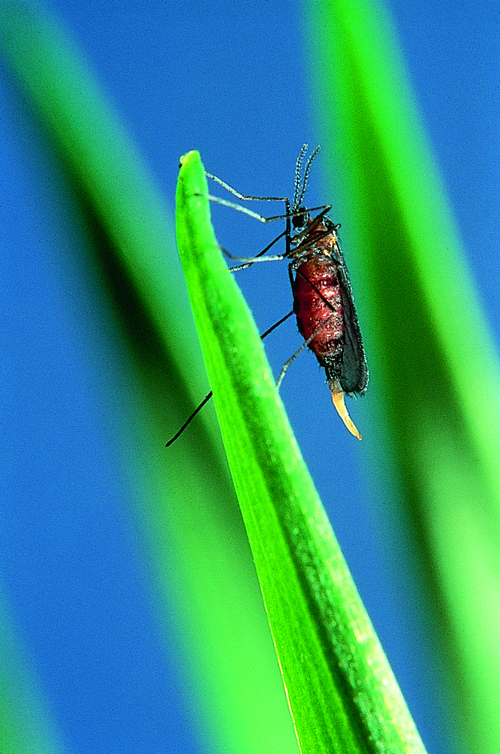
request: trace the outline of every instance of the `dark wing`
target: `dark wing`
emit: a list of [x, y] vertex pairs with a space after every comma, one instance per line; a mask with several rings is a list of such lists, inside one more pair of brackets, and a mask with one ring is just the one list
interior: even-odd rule
[[340, 385], [345, 393], [353, 395], [361, 395], [365, 393], [368, 385], [369, 374], [360, 329], [359, 322], [354, 303], [349, 276], [340, 247], [337, 246], [338, 260], [339, 264], [338, 271], [344, 316], [345, 340], [340, 378]]

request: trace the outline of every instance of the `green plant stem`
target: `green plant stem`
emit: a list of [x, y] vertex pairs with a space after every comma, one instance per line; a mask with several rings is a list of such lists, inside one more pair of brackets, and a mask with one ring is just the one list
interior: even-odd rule
[[177, 195], [177, 236], [180, 253], [222, 431], [224, 442], [258, 573], [302, 753], [417, 752], [425, 751], [400, 691], [357, 592], [289, 426], [254, 323], [245, 302], [222, 257], [211, 226], [204, 170], [197, 151], [183, 156]]

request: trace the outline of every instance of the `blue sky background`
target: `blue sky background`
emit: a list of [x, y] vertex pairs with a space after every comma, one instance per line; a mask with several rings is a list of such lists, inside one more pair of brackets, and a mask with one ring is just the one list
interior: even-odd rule
[[[27, 660], [45, 693], [68, 752], [202, 752], [193, 732], [176, 669], [175, 645], [170, 656], [159, 636], [132, 508], [131, 489], [119, 471], [127, 439], [124, 394], [107, 356], [107, 342], [115, 336], [98, 304], [92, 309], [93, 287], [79, 273], [80, 260], [54, 251], [55, 245], [70, 244], [75, 211], [50, 195], [63, 177], [44, 151], [23, 103], [4, 70], [0, 79], [1, 283], [1, 458], [0, 583], [16, 629], [27, 647]], [[206, 167], [244, 193], [292, 194], [295, 158], [304, 141], [314, 147], [319, 140], [311, 99], [312, 85], [303, 37], [302, 6], [297, 3], [152, 2], [52, 0], [50, 4], [77, 43], [105, 93], [123, 119], [173, 212], [179, 155], [199, 148]], [[390, 0], [387, 5], [393, 17], [426, 128], [445, 181], [471, 267], [497, 344], [500, 340], [498, 245], [500, 8], [496, 2]], [[383, 513], [379, 486], [370, 484], [370, 394], [349, 408], [365, 439], [360, 446], [346, 431], [336, 415], [314, 357], [306, 353], [291, 368], [281, 389], [291, 422], [353, 574], [430, 752], [448, 752], [439, 717], [440, 700], [432, 696], [433, 668], [423, 665], [416, 650], [427, 629], [412, 622], [419, 608], [408, 603], [412, 577], [398, 573], [398, 551], [405, 552], [404, 540], [395, 545]], [[286, 267], [271, 264], [240, 273], [238, 279], [262, 331], [292, 308]], [[272, 238], [269, 229], [220, 207], [212, 208], [220, 243], [241, 256], [253, 255]], [[321, 171], [330, 145], [324, 142], [309, 183], [309, 204], [333, 203], [332, 220], [341, 222], [345, 256], [349, 264], [349, 218], [335, 214], [335, 187]], [[266, 348], [275, 373], [301, 342], [292, 320], [270, 337]], [[390, 600], [386, 596], [374, 573], [388, 577]], [[331, 459], [333, 444], [345, 461], [341, 470]], [[386, 556], [389, 541], [396, 548], [390, 559]], [[90, 498], [95, 502], [90, 509], [79, 502]]]

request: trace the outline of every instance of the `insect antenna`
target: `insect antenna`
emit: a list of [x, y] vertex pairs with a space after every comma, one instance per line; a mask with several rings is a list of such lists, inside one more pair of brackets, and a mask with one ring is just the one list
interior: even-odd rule
[[294, 195], [293, 206], [294, 210], [298, 203], [298, 198], [301, 192], [302, 178], [301, 171], [303, 159], [308, 148], [308, 144], [304, 144], [301, 149], [296, 162], [295, 176], [294, 187]]
[[306, 165], [303, 178], [301, 174], [302, 162], [308, 147], [308, 145], [304, 144], [297, 160], [295, 179], [295, 188], [292, 212], [296, 212], [300, 207], [304, 198], [307, 186], [310, 171], [312, 163], [321, 148], [319, 144], [308, 159]]

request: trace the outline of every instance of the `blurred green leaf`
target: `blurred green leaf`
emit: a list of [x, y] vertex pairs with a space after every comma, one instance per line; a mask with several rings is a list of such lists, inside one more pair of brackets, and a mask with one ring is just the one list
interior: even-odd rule
[[[78, 50], [52, 17], [24, 4], [9, 2], [0, 7], [0, 46], [46, 134], [48, 153], [61, 159], [72, 184], [62, 202], [78, 199], [95, 243], [101, 274], [98, 284], [114, 330], [117, 316], [128, 352], [128, 360], [124, 360], [124, 343], [117, 343], [117, 353], [109, 356], [124, 372], [123, 382], [130, 386], [122, 418], [136, 443], [122, 447], [124, 475], [138, 497], [158, 603], [153, 606], [166, 640], [174, 643], [185, 692], [184, 703], [201, 746], [210, 752], [287, 754], [298, 750], [244, 529], [218, 437], [202, 415], [176, 445], [166, 451], [165, 443], [208, 390], [167, 209], [124, 125], [105, 99]], [[95, 263], [93, 259], [88, 268], [93, 281]], [[74, 248], [80, 250], [80, 238]]]
[[330, 154], [336, 154], [334, 180], [343, 193], [343, 224], [356, 240], [354, 272], [358, 270], [365, 296], [357, 299], [367, 337], [372, 376], [371, 389], [382, 405], [378, 421], [385, 425], [382, 441], [393, 456], [408, 515], [413, 518], [435, 603], [440, 637], [447, 651], [462, 707], [457, 717], [469, 737], [464, 750], [492, 754], [500, 749], [499, 693], [500, 651], [497, 628], [500, 622], [500, 395], [499, 364], [439, 173], [398, 48], [396, 33], [383, 4], [374, 0], [331, 0], [326, 3], [309, 2], [304, 17], [308, 19], [312, 69], [318, 116]]
[[3, 591], [0, 595], [0, 750], [3, 754], [64, 754], [67, 750], [63, 742], [63, 738], [51, 713], [50, 706], [37, 682], [29, 658], [24, 655], [15, 625], [5, 604]]

